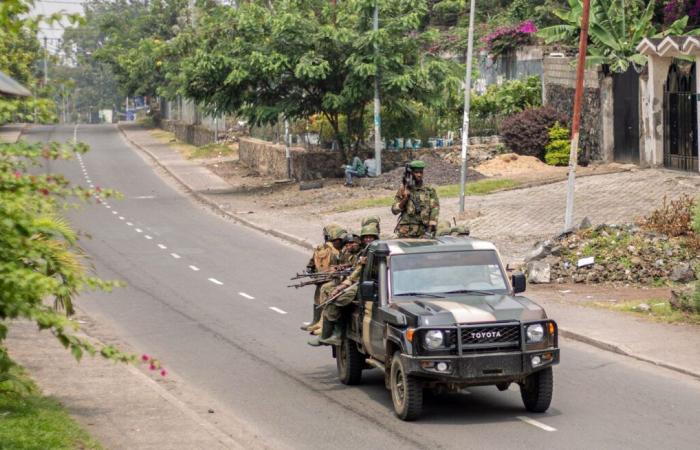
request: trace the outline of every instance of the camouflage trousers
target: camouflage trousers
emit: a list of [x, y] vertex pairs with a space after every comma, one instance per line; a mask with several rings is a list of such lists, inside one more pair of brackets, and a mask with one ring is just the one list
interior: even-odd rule
[[399, 224], [396, 230], [397, 238], [424, 238], [426, 231], [426, 227], [422, 224]]
[[358, 285], [355, 285], [346, 289], [332, 302], [324, 308], [323, 315], [324, 320], [327, 320], [333, 322], [340, 320], [342, 312], [342, 308], [350, 304], [356, 297], [358, 289]]

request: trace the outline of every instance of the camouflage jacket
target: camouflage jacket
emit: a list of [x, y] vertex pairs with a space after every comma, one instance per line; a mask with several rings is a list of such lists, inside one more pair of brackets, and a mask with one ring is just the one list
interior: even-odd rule
[[[410, 225], [437, 226], [437, 222], [439, 214], [439, 200], [435, 189], [424, 184], [421, 186], [417, 186], [411, 189], [411, 196], [402, 209], [401, 206], [402, 198], [401, 193], [401, 189], [398, 190], [391, 210], [394, 215], [402, 214], [397, 226], [406, 225]], [[418, 212], [416, 206], [421, 210]]]

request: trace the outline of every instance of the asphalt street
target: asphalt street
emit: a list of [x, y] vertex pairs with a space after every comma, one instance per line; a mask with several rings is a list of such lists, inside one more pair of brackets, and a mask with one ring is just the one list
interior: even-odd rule
[[[310, 318], [312, 289], [286, 289], [290, 277], [306, 265], [307, 252], [222, 218], [200, 206], [159, 173], [139, 151], [129, 146], [114, 125], [79, 125], [76, 139], [90, 145], [91, 151], [76, 160], [51, 164], [52, 171], [62, 172], [78, 185], [113, 188], [123, 193], [123, 199], [111, 199], [67, 213], [73, 225], [92, 237], [81, 242], [101, 278], [124, 280], [128, 285], [111, 293], [88, 293], [78, 302], [85, 311], [119, 331], [130, 346], [158, 356], [173, 373], [234, 412], [276, 447], [348, 449], [400, 448], [697, 448], [700, 411], [700, 381], [567, 340], [561, 340], [562, 363], [555, 368], [555, 394], [551, 409], [543, 415], [526, 413], [517, 390], [499, 391], [494, 387], [473, 388], [461, 394], [427, 398], [422, 420], [404, 424], [393, 415], [390, 396], [378, 371], [366, 371], [362, 386], [348, 387], [338, 383], [330, 348], [310, 348], [298, 326]], [[68, 126], [32, 128], [24, 136], [31, 141], [72, 140], [75, 128]]]

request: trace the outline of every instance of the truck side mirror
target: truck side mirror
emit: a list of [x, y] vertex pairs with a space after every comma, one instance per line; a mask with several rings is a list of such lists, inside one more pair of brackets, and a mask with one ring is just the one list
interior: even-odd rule
[[525, 292], [526, 288], [526, 278], [524, 274], [520, 272], [516, 272], [512, 274], [511, 279], [514, 294]]
[[374, 302], [377, 298], [378, 295], [377, 282], [372, 280], [362, 281], [359, 288], [361, 300], [371, 299]]

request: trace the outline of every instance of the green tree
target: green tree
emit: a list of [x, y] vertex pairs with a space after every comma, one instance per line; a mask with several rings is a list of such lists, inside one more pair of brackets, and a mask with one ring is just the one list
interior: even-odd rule
[[[320, 114], [327, 119], [341, 145], [357, 145], [365, 137], [366, 107], [372, 99], [374, 78], [380, 76], [384, 111], [410, 118], [413, 102], [429, 103], [450, 87], [457, 89], [458, 79], [453, 76], [453, 64], [422, 52], [423, 48], [436, 37], [434, 33], [420, 31], [420, 24], [427, 11], [425, 1], [379, 0], [381, 30], [372, 32], [373, 0], [346, 0], [335, 5], [325, 0], [285, 0], [276, 2], [246, 3], [237, 8], [215, 7], [199, 19], [198, 25], [175, 39], [195, 47], [182, 60], [172, 77], [179, 79], [180, 93], [195, 100], [208, 111], [239, 114], [255, 124], [275, 123], [280, 117], [307, 118]], [[345, 119], [346, 128], [341, 130], [341, 117]]]
[[[646, 57], [636, 52], [636, 47], [644, 37], [660, 37], [683, 34], [689, 21], [687, 16], [678, 19], [663, 31], [659, 31], [653, 21], [656, 2], [651, 0], [645, 5], [641, 0], [592, 0], [591, 5], [587, 65], [592, 66], [598, 64], [608, 64], [613, 72], [625, 72], [631, 63], [642, 65], [646, 64]], [[579, 39], [582, 11], [582, 0], [568, 0], [569, 8], [565, 10], [556, 10], [552, 12], [564, 23], [542, 29], [538, 34], [549, 44], [557, 42], [575, 45]], [[688, 34], [700, 34], [700, 30], [689, 30]]]

